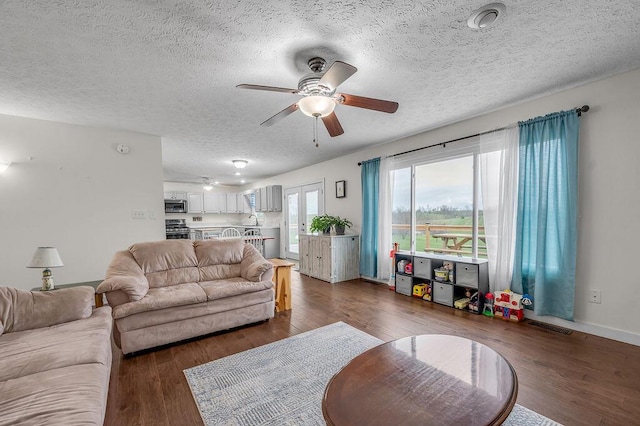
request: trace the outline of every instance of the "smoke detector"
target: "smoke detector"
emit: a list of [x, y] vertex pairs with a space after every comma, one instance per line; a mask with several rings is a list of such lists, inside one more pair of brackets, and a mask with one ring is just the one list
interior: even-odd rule
[[468, 26], [473, 29], [484, 29], [496, 22], [506, 11], [506, 6], [501, 3], [490, 3], [474, 11], [470, 16], [467, 21]]

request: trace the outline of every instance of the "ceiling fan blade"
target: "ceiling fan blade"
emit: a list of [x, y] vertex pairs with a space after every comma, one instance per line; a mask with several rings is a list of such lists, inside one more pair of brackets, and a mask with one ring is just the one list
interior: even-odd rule
[[321, 118], [328, 132], [331, 137], [335, 137], [340, 135], [344, 133], [344, 131], [334, 111], [333, 113]]
[[322, 85], [327, 87], [332, 90], [334, 90], [357, 71], [357, 68], [341, 61], [335, 61], [319, 81], [317, 85]]
[[345, 105], [373, 110], [389, 113], [393, 113], [397, 111], [399, 104], [396, 102], [377, 99], [345, 94], [340, 94], [338, 101], [339, 102]]
[[277, 87], [247, 84], [240, 84], [236, 86], [237, 88], [268, 91], [281, 92], [295, 94], [299, 93], [298, 89], [293, 89]]
[[276, 123], [297, 110], [298, 110], [298, 106], [297, 104], [293, 104], [288, 107], [284, 109], [268, 119], [261, 123], [261, 125], [268, 126], [270, 126]]

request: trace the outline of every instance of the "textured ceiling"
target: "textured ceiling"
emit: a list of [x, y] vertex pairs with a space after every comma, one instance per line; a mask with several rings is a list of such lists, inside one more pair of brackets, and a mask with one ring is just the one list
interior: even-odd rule
[[[640, 67], [640, 0], [508, 0], [506, 15], [492, 27], [473, 31], [465, 24], [470, 13], [485, 3], [481, 1], [457, 0], [418, 1], [388, 0], [303, 1], [247, 0], [240, 1], [2, 0], [0, 5], [0, 113], [86, 125], [138, 131], [162, 136], [165, 180], [198, 182], [203, 175], [231, 185], [240, 183], [229, 160], [241, 158], [251, 161], [242, 176], [250, 182], [459, 120], [534, 97]], [[320, 54], [330, 63], [337, 59], [358, 67], [358, 71], [338, 89], [347, 93], [396, 101], [401, 105], [395, 115], [339, 105], [335, 108], [346, 134], [331, 139], [322, 126], [319, 149], [312, 144], [313, 120], [298, 111], [271, 127], [259, 127], [261, 122], [299, 99], [297, 95], [236, 89], [237, 84], [246, 83], [295, 88], [300, 77], [308, 71], [306, 60]]]

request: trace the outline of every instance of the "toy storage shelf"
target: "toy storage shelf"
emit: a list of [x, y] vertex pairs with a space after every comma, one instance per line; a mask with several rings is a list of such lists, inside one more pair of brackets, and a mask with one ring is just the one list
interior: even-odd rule
[[[403, 295], [421, 297], [421, 293], [428, 294], [425, 299], [448, 306], [454, 307], [457, 301], [462, 310], [478, 314], [482, 313], [483, 307], [484, 295], [489, 292], [488, 263], [487, 259], [473, 259], [469, 257], [463, 257], [425, 253], [415, 253], [399, 251], [395, 255], [395, 292]], [[449, 277], [445, 280], [436, 278], [436, 270], [441, 271], [444, 265], [451, 266], [453, 273], [453, 281]], [[467, 297], [467, 292], [472, 294], [478, 293], [477, 302], [475, 306], [462, 303]], [[411, 268], [405, 272], [405, 265], [411, 263]], [[420, 285], [425, 285], [426, 289]]]

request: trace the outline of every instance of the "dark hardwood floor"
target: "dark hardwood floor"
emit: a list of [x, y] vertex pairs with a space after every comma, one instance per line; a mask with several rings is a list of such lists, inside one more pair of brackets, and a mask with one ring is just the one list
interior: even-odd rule
[[105, 425], [198, 425], [202, 422], [182, 371], [187, 368], [275, 341], [338, 321], [342, 321], [385, 341], [418, 334], [449, 334], [463, 336], [486, 344], [506, 357], [516, 370], [520, 382], [517, 403], [566, 425], [640, 425], [640, 347], [578, 332], [567, 335], [533, 326], [526, 322], [516, 323], [475, 315], [394, 293], [385, 286], [357, 280], [332, 285], [292, 272], [293, 310], [279, 313], [270, 321], [127, 358], [114, 346], [112, 371]]

